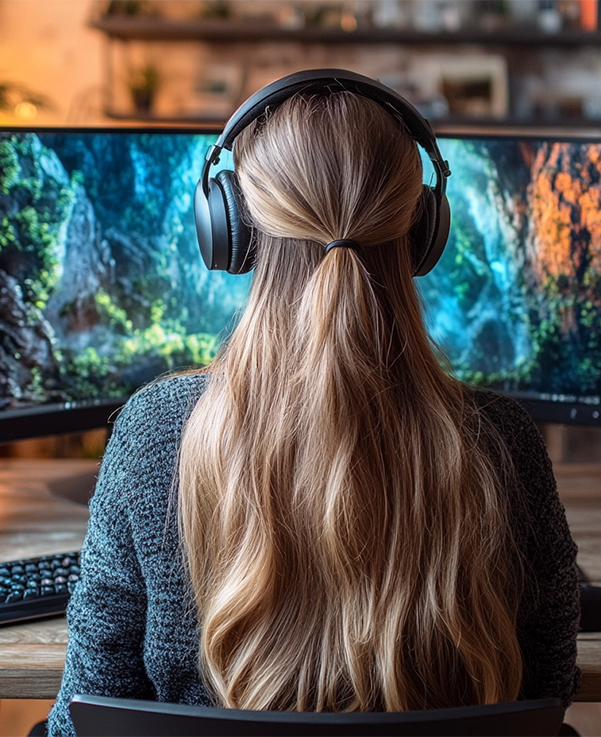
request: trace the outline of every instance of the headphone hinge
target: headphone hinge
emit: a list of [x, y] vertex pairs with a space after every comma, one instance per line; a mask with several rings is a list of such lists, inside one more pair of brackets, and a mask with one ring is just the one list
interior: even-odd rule
[[209, 149], [206, 156], [206, 160], [209, 165], [214, 165], [220, 162], [220, 156], [222, 149], [222, 147], [214, 143]]

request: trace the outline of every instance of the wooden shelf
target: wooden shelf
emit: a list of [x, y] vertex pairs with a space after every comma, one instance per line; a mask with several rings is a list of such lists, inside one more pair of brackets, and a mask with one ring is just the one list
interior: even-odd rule
[[[196, 124], [219, 125], [222, 121], [204, 118], [172, 116], [164, 118], [146, 117], [117, 110], [111, 93], [115, 80], [111, 49], [131, 41], [148, 42], [201, 42], [211, 44], [253, 44], [264, 42], [289, 44], [334, 46], [339, 47], [371, 44], [424, 49], [442, 47], [461, 53], [465, 51], [464, 47], [486, 47], [506, 57], [510, 74], [519, 72], [524, 54], [552, 48], [578, 50], [586, 47], [601, 48], [601, 31], [567, 30], [556, 33], [545, 33], [536, 27], [516, 26], [489, 31], [474, 28], [453, 32], [429, 33], [408, 29], [366, 27], [348, 32], [336, 27], [309, 27], [298, 29], [281, 27], [274, 22], [249, 20], [243, 21], [193, 18], [177, 20], [151, 16], [104, 16], [90, 21], [90, 26], [104, 34], [108, 40], [106, 59], [107, 94], [104, 107], [107, 115], [116, 120], [141, 122], [151, 124]], [[479, 120], [453, 117], [440, 121], [432, 121], [437, 128], [449, 125], [483, 126], [508, 125], [523, 128], [538, 127], [543, 128], [572, 126], [596, 128], [601, 122], [577, 118], [568, 120], [515, 120], [510, 117], [502, 121], [491, 119]]]
[[[592, 137], [601, 139], [601, 120], [577, 119], [520, 119], [510, 116], [501, 119], [489, 118], [476, 118], [464, 116], [451, 116], [443, 118], [429, 120], [437, 133], [461, 133], [467, 131], [474, 133], [478, 128], [482, 134], [494, 134], [501, 131], [506, 132], [508, 128], [514, 129], [517, 135], [522, 132], [531, 135], [548, 135], [581, 136]], [[133, 125], [176, 126], [185, 126], [195, 130], [223, 128], [228, 119], [190, 115], [186, 116], [166, 116], [148, 115], [134, 112], [128, 113], [111, 110], [105, 110], [107, 117]]]
[[601, 46], [601, 33], [579, 30], [568, 30], [557, 33], [545, 33], [537, 29], [516, 27], [491, 31], [479, 29], [467, 29], [456, 32], [430, 33], [402, 29], [368, 28], [347, 32], [337, 28], [313, 28], [291, 29], [268, 23], [192, 19], [182, 20], [171, 20], [153, 17], [106, 16], [90, 22], [91, 27], [101, 31], [110, 38], [122, 40], [169, 41], [200, 41], [216, 43], [252, 42], [263, 41], [294, 42], [306, 44], [330, 43], [343, 44], [366, 43], [387, 43], [413, 45], [452, 45], [473, 44], [493, 46], [558, 47]]
[[193, 128], [223, 128], [228, 118], [216, 118], [211, 116], [191, 115], [185, 115], [162, 116], [137, 112], [126, 113], [111, 109], [104, 110], [106, 116], [115, 120], [145, 125], [150, 124], [159, 126], [166, 125], [181, 125]]

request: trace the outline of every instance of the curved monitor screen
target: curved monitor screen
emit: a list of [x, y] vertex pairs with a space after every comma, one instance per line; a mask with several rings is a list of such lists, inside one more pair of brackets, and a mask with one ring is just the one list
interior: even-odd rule
[[235, 277], [219, 272], [208, 272], [200, 260], [192, 211], [192, 197], [208, 147], [216, 141], [217, 131], [200, 134], [179, 131], [143, 132], [110, 129], [102, 131], [0, 131], [0, 440], [46, 433], [72, 431], [105, 423], [112, 410], [120, 406], [135, 389], [170, 369], [208, 363], [246, 299], [251, 276]]
[[[107, 130], [0, 130], [0, 441], [98, 426], [138, 387], [172, 368], [207, 364], [233, 325], [246, 299], [251, 277], [206, 271], [199, 256], [191, 201], [207, 149], [219, 132]], [[452, 233], [440, 263], [431, 274], [418, 280], [432, 337], [445, 350], [459, 379], [494, 388], [519, 398], [537, 419], [599, 424], [601, 373], [601, 141], [464, 135], [440, 138], [440, 147], [453, 172], [447, 183], [452, 215]]]
[[444, 254], [432, 273], [419, 281], [429, 319], [430, 332], [449, 358], [457, 376], [470, 383], [493, 388], [522, 400], [536, 419], [601, 425], [601, 148], [601, 140], [536, 138], [508, 136], [466, 136], [440, 139], [440, 147], [452, 170], [447, 190], [452, 212], [452, 230]]

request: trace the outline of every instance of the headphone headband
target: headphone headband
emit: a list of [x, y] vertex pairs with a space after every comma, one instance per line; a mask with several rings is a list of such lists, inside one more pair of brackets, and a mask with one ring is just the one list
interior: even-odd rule
[[390, 88], [377, 81], [360, 74], [345, 70], [335, 69], [319, 69], [297, 72], [274, 81], [252, 95], [235, 111], [227, 123], [217, 143], [220, 147], [230, 150], [237, 135], [254, 120], [262, 114], [268, 106], [277, 106], [298, 92], [317, 93], [325, 93], [345, 90], [368, 97], [401, 119], [417, 142], [427, 150], [436, 139], [430, 124], [417, 110], [414, 106]]
[[203, 188], [208, 195], [208, 171], [210, 166], [218, 162], [222, 149], [231, 150], [234, 142], [239, 133], [264, 113], [268, 107], [276, 107], [298, 92], [317, 93], [325, 93], [339, 91], [350, 91], [373, 100], [405, 126], [412, 137], [426, 152], [431, 160], [436, 172], [436, 183], [433, 189], [439, 197], [446, 192], [446, 179], [451, 173], [447, 162], [442, 158], [432, 126], [411, 103], [395, 91], [378, 81], [354, 72], [334, 68], [301, 71], [286, 76], [267, 85], [250, 96], [232, 115], [226, 124], [216, 144], [208, 150], [202, 177]]
[[230, 117], [216, 143], [207, 153], [194, 198], [195, 217], [199, 244], [203, 259], [209, 269], [222, 269], [234, 274], [248, 272], [254, 266], [253, 234], [243, 215], [244, 203], [235, 172], [226, 170], [218, 172], [214, 178], [209, 177], [211, 167], [218, 163], [222, 149], [231, 150], [239, 133], [264, 114], [268, 108], [276, 108], [297, 93], [326, 94], [348, 91], [371, 99], [389, 113], [427, 153], [435, 170], [436, 180], [434, 186], [423, 185], [421, 216], [411, 232], [413, 272], [416, 277], [428, 273], [438, 261], [446, 243], [450, 225], [450, 212], [446, 193], [446, 179], [451, 173], [447, 162], [442, 157], [431, 125], [412, 104], [396, 92], [378, 81], [354, 72], [338, 69], [318, 69], [298, 72], [274, 81], [249, 97]]

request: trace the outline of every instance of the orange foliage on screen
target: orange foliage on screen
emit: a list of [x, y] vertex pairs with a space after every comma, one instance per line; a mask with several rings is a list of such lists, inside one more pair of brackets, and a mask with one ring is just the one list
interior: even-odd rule
[[529, 256], [540, 284], [550, 277], [555, 280], [563, 276], [574, 286], [584, 286], [582, 279], [585, 272], [601, 274], [601, 144], [583, 147], [570, 143], [556, 143], [542, 146], [537, 152], [532, 165], [532, 182], [527, 191], [532, 227], [527, 239]]

